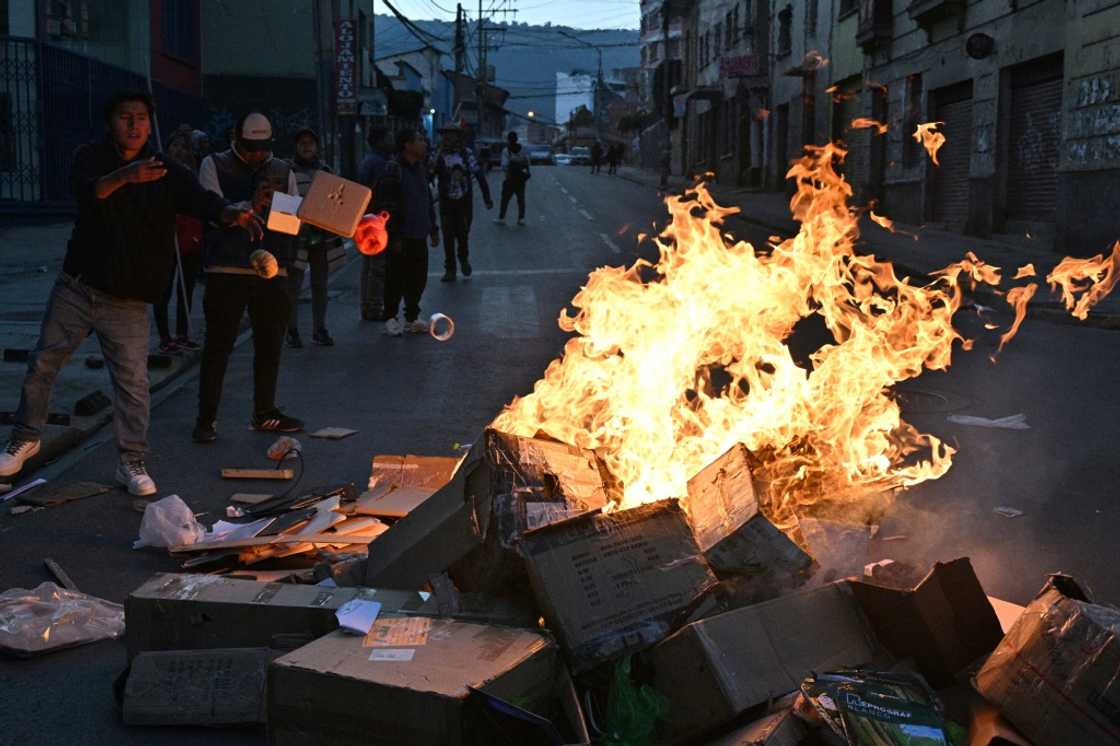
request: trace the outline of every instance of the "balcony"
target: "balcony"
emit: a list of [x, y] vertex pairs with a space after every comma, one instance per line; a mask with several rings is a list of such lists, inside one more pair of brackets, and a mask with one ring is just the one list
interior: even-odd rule
[[885, 46], [890, 43], [892, 32], [892, 13], [890, 0], [862, 0], [859, 7], [859, 14], [856, 41], [866, 54], [870, 54], [876, 50]]
[[965, 0], [911, 0], [908, 9], [908, 16], [927, 32], [938, 22], [948, 18], [956, 18], [959, 24], [963, 24], [965, 11]]

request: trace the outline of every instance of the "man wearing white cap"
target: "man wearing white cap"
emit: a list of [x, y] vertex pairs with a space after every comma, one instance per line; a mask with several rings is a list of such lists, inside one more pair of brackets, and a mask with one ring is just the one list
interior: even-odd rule
[[[206, 336], [201, 362], [198, 418], [192, 435], [195, 442], [208, 443], [217, 439], [216, 420], [227, 365], [246, 309], [252, 326], [254, 349], [254, 408], [250, 428], [261, 431], [299, 432], [304, 423], [281, 412], [274, 402], [283, 340], [290, 312], [287, 273], [294, 254], [294, 240], [289, 236], [267, 230], [261, 242], [253, 242], [233, 231], [216, 227], [206, 235], [204, 264], [207, 280], [204, 301]], [[201, 185], [231, 201], [251, 204], [256, 213], [265, 216], [275, 191], [298, 195], [297, 181], [288, 162], [272, 157], [273, 132], [268, 118], [259, 112], [249, 112], [238, 121], [230, 149], [208, 156], [201, 164], [199, 178]]]

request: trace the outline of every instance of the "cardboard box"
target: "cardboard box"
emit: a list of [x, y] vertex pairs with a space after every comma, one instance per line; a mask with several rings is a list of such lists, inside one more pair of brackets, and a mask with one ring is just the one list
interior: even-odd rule
[[1003, 636], [999, 620], [966, 557], [946, 563], [936, 563], [927, 576], [913, 590], [903, 591], [863, 582], [851, 582], [851, 589], [870, 622], [880, 644], [898, 659], [913, 659], [919, 671], [931, 685], [938, 688], [952, 684], [957, 674], [992, 651]]
[[313, 639], [338, 628], [334, 611], [347, 601], [360, 597], [381, 602], [385, 612], [419, 609], [425, 601], [418, 593], [357, 588], [336, 588], [278, 583], [262, 583], [210, 575], [158, 574], [129, 595], [125, 603], [126, 639], [130, 659], [143, 651], [247, 647], [270, 647], [275, 636], [300, 635]]
[[1095, 604], [1071, 577], [1053, 575], [974, 677], [973, 686], [1028, 738], [1036, 744], [1120, 744], [1120, 608]]
[[369, 188], [357, 182], [348, 180], [323, 170], [317, 171], [307, 192], [299, 206], [297, 215], [300, 220], [327, 231], [346, 237], [353, 236], [373, 194]]
[[618, 655], [639, 650], [663, 638], [684, 621], [690, 607], [716, 582], [696, 543], [678, 500], [666, 500], [611, 514], [592, 513], [526, 533], [521, 543], [534, 593], [551, 630], [558, 636], [575, 670], [583, 670]]
[[291, 235], [298, 235], [301, 227], [301, 222], [297, 216], [302, 200], [299, 196], [291, 195], [281, 192], [273, 192], [267, 223], [268, 230]]
[[699, 546], [713, 570], [721, 579], [736, 576], [749, 576], [778, 583], [788, 589], [802, 583], [813, 560], [761, 513], [752, 473], [752, 459], [747, 449], [740, 444], [733, 447], [694, 476], [688, 483], [687, 496], [682, 500]]
[[488, 463], [494, 476], [493, 489], [494, 494], [521, 494], [525, 503], [560, 503], [564, 510], [582, 512], [602, 508], [608, 503], [605, 469], [593, 452], [550, 440], [513, 436], [490, 429], [485, 432]]
[[750, 708], [797, 689], [808, 672], [866, 664], [877, 658], [873, 635], [847, 583], [835, 583], [811, 590], [801, 591], [757, 605], [738, 609], [687, 625], [649, 651], [654, 687], [669, 700], [664, 736], [667, 742], [677, 743], [711, 732]]
[[274, 661], [269, 671], [268, 690], [269, 743], [278, 746], [301, 744], [361, 745], [442, 744], [454, 746], [472, 743], [466, 705], [471, 686], [531, 709], [552, 697], [558, 659], [555, 643], [540, 632], [433, 619], [426, 635], [399, 647], [367, 647], [366, 638], [335, 632]]
[[265, 690], [268, 666], [274, 654], [264, 648], [236, 648], [230, 649], [149, 652], [138, 654], [132, 661], [122, 701], [122, 716], [125, 723], [132, 725], [222, 726], [261, 724], [265, 723]]
[[489, 524], [491, 497], [488, 469], [484, 458], [485, 444], [480, 436], [470, 451], [459, 464], [450, 481], [397, 522], [377, 539], [377, 550], [370, 553], [366, 566], [365, 583], [368, 587], [407, 589], [419, 589], [426, 583], [429, 576], [446, 571], [452, 564], [483, 543]]
[[808, 730], [803, 723], [794, 716], [792, 709], [785, 709], [768, 715], [709, 742], [705, 746], [798, 746], [808, 734]]
[[373, 458], [369, 488], [359, 499], [355, 512], [380, 518], [399, 519], [405, 516], [450, 481], [459, 462], [459, 458], [406, 455], [378, 455]]

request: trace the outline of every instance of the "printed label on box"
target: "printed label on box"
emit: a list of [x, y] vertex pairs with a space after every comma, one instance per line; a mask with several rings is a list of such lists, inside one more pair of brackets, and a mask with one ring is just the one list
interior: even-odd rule
[[406, 649], [396, 648], [394, 649], [376, 649], [372, 651], [369, 657], [369, 661], [390, 661], [405, 662], [413, 660], [415, 649], [410, 648]]
[[363, 640], [363, 647], [383, 648], [426, 645], [431, 627], [432, 618], [422, 617], [406, 617], [404, 618], [379, 618], [374, 624]]

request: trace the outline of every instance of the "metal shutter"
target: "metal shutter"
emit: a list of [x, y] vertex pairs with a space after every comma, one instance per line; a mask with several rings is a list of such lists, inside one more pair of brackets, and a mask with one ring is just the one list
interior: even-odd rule
[[1030, 62], [1012, 73], [1008, 185], [1008, 217], [1012, 219], [1053, 222], [1056, 216], [1057, 168], [1060, 139], [1060, 115], [1062, 95], [1062, 66], [1060, 58], [1042, 64]]
[[862, 80], [858, 80], [840, 87], [842, 99], [836, 113], [841, 117], [840, 128], [843, 140], [848, 149], [843, 166], [843, 174], [847, 182], [852, 185], [854, 194], [859, 194], [866, 181], [865, 165], [867, 160], [868, 134], [870, 130], [852, 128], [851, 123], [855, 119], [863, 116], [862, 91]]
[[963, 230], [969, 211], [969, 169], [970, 165], [972, 108], [971, 87], [971, 82], [965, 86], [955, 86], [936, 94], [935, 120], [945, 123], [940, 128], [947, 140], [938, 153], [939, 166], [932, 166], [933, 206], [933, 220], [952, 230]]

